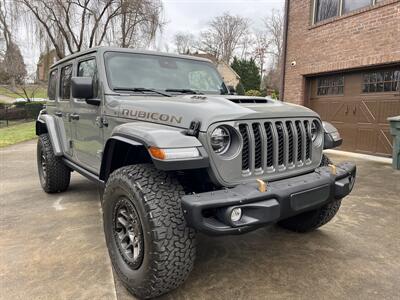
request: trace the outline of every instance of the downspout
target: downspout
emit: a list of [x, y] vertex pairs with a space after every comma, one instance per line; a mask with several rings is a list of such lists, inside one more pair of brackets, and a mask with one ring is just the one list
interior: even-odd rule
[[287, 53], [287, 40], [288, 32], [289, 12], [290, 0], [285, 0], [285, 11], [284, 22], [283, 43], [283, 54], [281, 59], [282, 59], [281, 75], [280, 92], [280, 97], [279, 97], [281, 101], [284, 101], [285, 80], [286, 61]]

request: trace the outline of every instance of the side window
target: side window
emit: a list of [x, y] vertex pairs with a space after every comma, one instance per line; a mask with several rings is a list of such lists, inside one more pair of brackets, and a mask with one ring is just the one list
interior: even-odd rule
[[98, 82], [97, 73], [97, 68], [95, 58], [79, 62], [78, 67], [78, 72], [77, 76], [80, 77], [92, 77], [93, 79], [93, 97], [97, 97]]
[[91, 59], [89, 60], [83, 61], [79, 63], [78, 68], [78, 77], [94, 77], [96, 73], [96, 64], [95, 59]]
[[73, 65], [69, 65], [67, 66], [66, 66], [61, 69], [60, 88], [60, 99], [63, 100], [68, 100], [70, 99], [71, 89], [72, 66]]
[[48, 99], [51, 100], [55, 100], [56, 98], [56, 94], [57, 80], [58, 70], [56, 69], [52, 71], [51, 71], [49, 76], [48, 89]]

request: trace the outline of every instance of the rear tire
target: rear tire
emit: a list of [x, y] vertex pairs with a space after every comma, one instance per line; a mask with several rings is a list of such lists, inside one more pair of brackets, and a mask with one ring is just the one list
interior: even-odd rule
[[37, 162], [40, 181], [41, 185], [43, 189], [46, 193], [53, 193], [62, 192], [66, 190], [69, 186], [70, 182], [70, 175], [71, 171], [62, 161], [60, 157], [55, 156], [52, 147], [48, 134], [41, 134], [39, 137], [37, 147]]
[[[317, 209], [303, 213], [279, 222], [278, 225], [286, 229], [297, 232], [307, 232], [312, 231], [326, 224], [333, 219], [333, 218], [337, 213], [341, 205], [341, 199], [335, 200]], [[333, 163], [324, 153], [322, 159], [320, 166], [326, 166]]]
[[176, 288], [185, 281], [193, 266], [195, 257], [195, 231], [187, 226], [182, 212], [180, 199], [184, 194], [183, 188], [175, 178], [151, 165], [134, 165], [120, 168], [112, 173], [107, 182], [102, 202], [103, 210], [104, 228], [107, 246], [114, 270], [126, 288], [133, 294], [141, 298], [152, 298], [168, 292]]

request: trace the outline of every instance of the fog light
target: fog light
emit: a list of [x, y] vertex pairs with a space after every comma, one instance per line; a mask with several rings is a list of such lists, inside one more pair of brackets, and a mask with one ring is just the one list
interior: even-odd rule
[[240, 208], [234, 208], [231, 212], [230, 217], [232, 222], [236, 222], [240, 220], [242, 216], [242, 209]]

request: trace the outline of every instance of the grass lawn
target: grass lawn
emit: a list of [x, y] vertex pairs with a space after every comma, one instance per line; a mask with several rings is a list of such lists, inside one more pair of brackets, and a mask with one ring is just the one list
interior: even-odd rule
[[0, 147], [3, 147], [15, 144], [23, 141], [30, 140], [36, 137], [35, 130], [35, 121], [31, 121], [33, 122], [30, 122], [14, 125], [7, 127], [0, 128]]
[[[33, 96], [36, 98], [47, 98], [47, 88], [44, 86], [39, 86], [31, 85], [26, 87], [26, 90], [29, 96], [32, 96], [32, 93], [34, 90], [34, 94]], [[0, 95], [3, 95], [12, 98], [23, 98], [24, 93], [20, 87], [17, 87], [17, 93], [14, 92], [7, 88], [3, 86], [0, 86]]]

